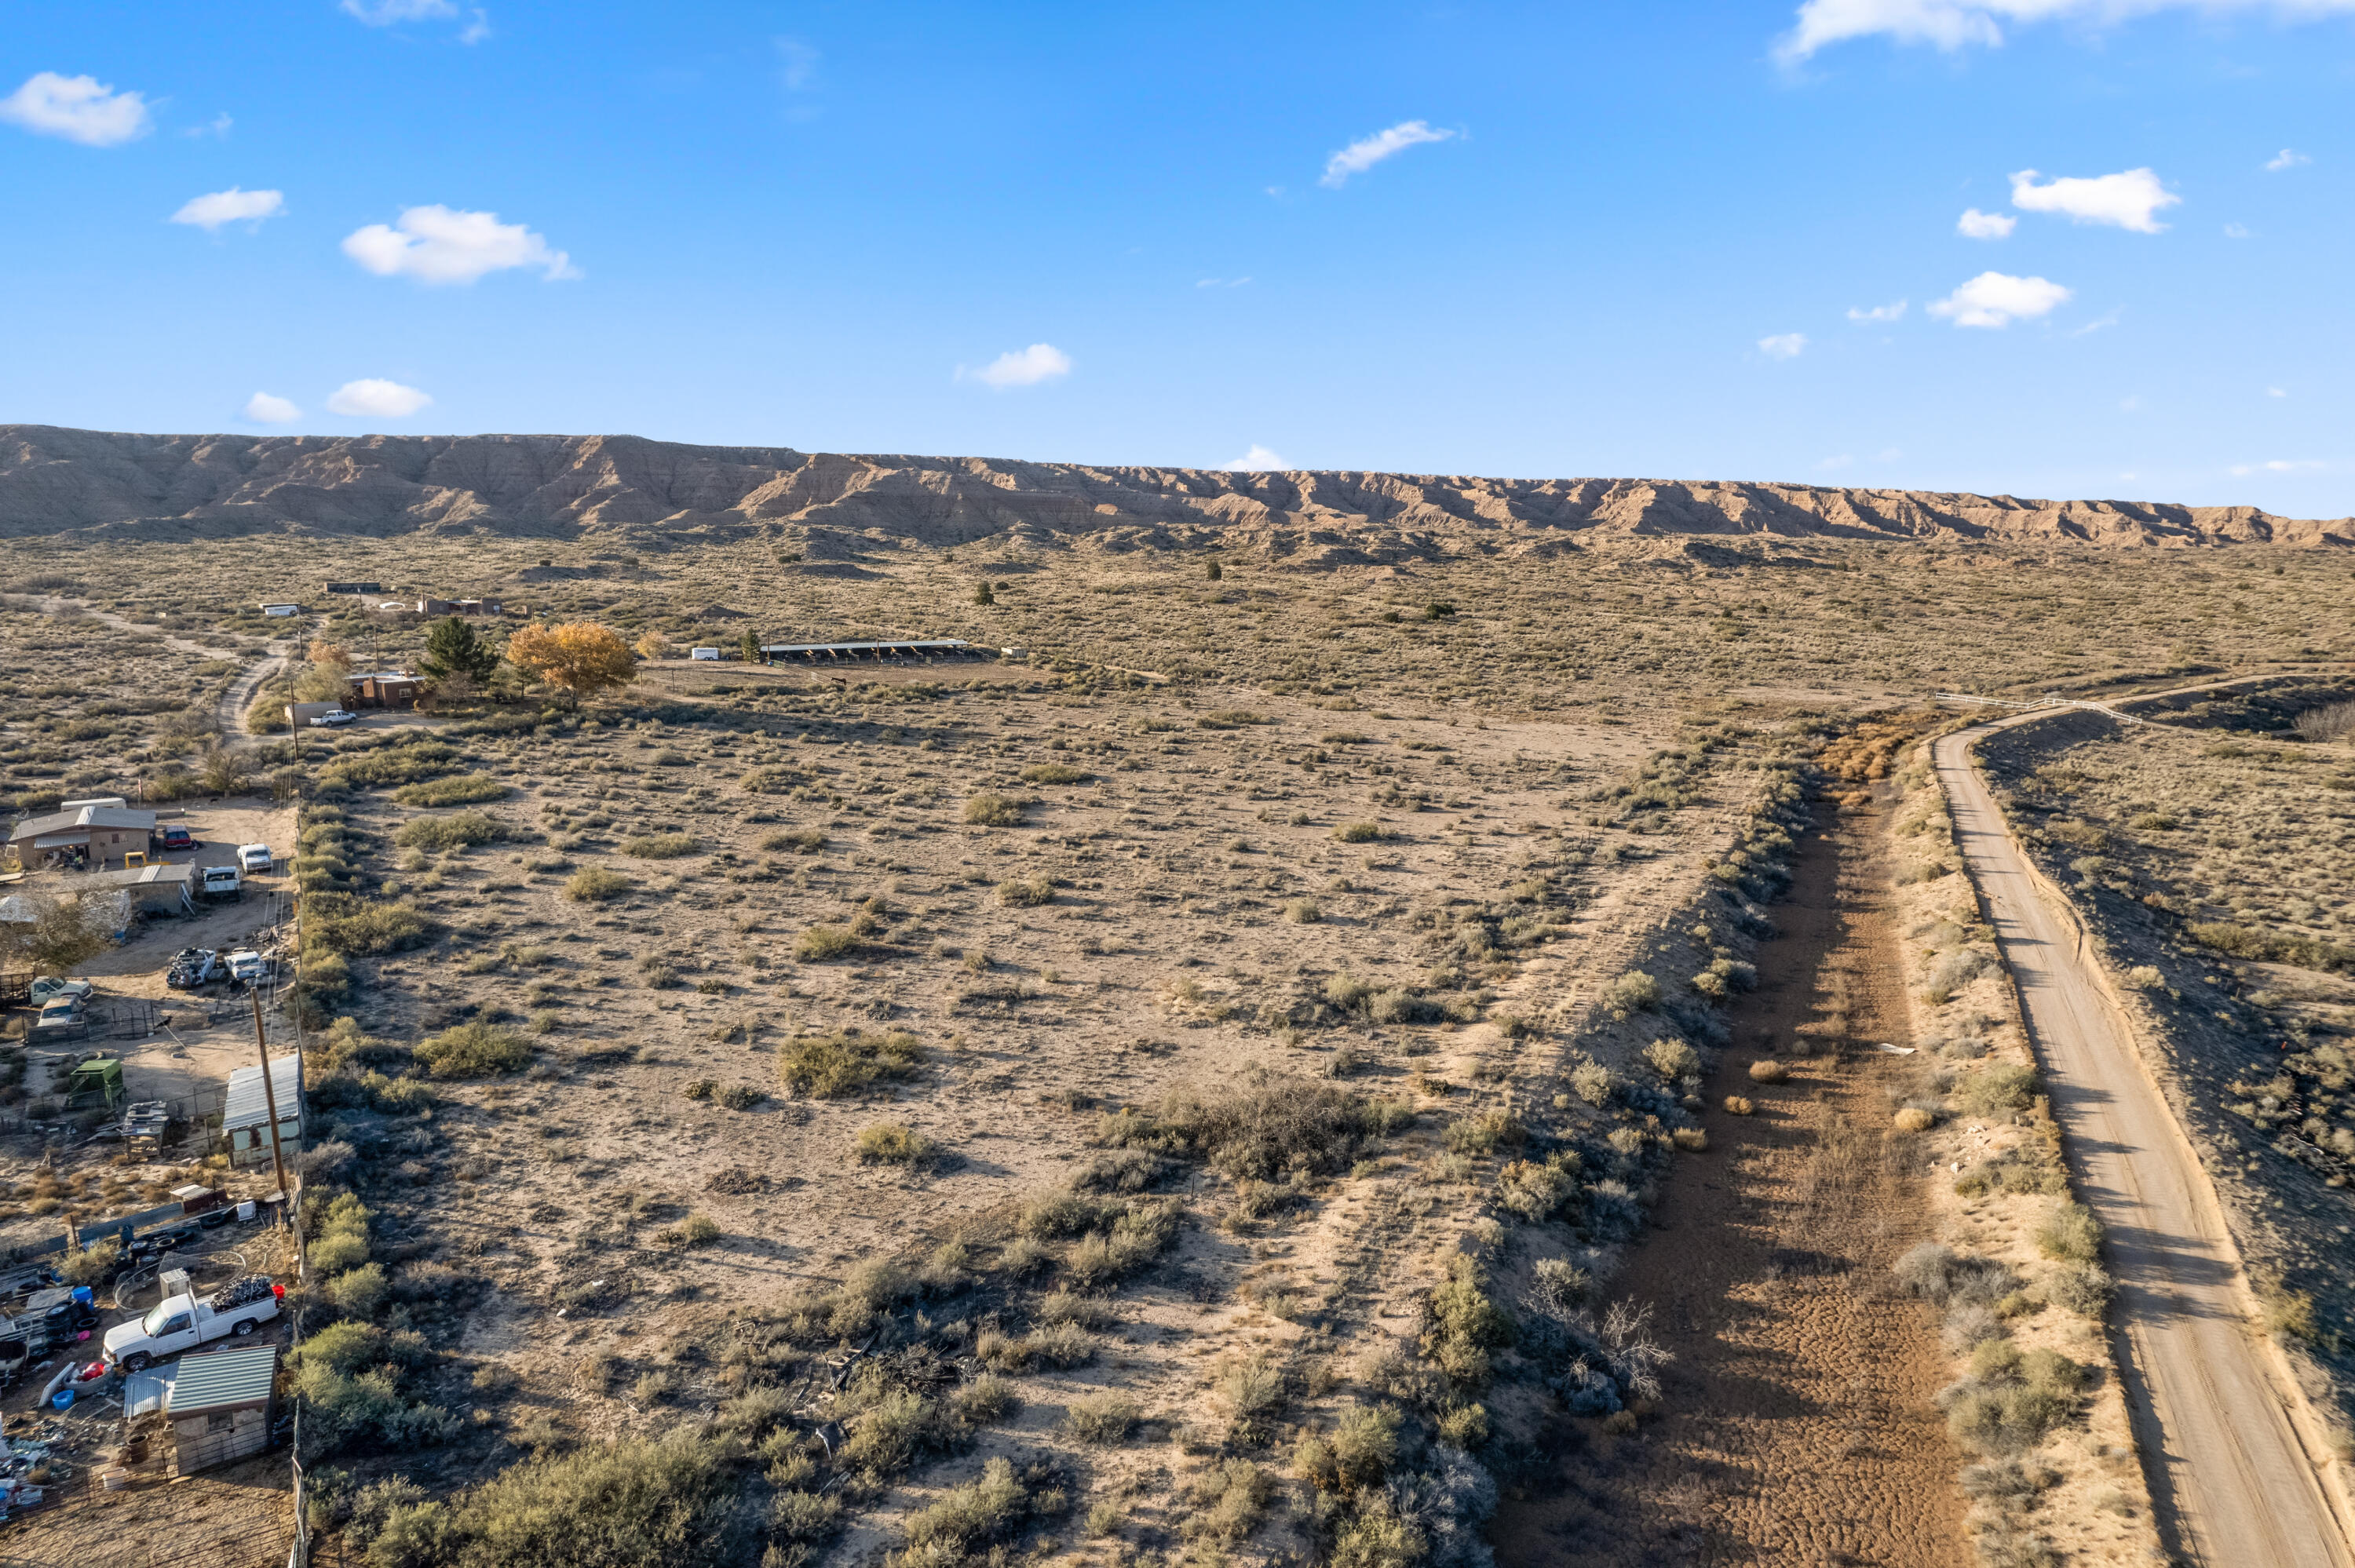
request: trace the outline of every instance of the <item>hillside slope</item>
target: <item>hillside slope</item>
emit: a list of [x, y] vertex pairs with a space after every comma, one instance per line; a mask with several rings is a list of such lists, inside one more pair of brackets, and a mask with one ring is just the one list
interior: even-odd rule
[[667, 539], [773, 535], [796, 541], [811, 560], [847, 559], [882, 545], [952, 546], [985, 539], [1117, 550], [1227, 544], [1311, 562], [1527, 554], [1603, 539], [1670, 535], [1974, 540], [2147, 546], [2215, 545], [2355, 546], [2355, 519], [2290, 520], [2260, 510], [1740, 482], [1587, 479], [1524, 480], [1345, 471], [1245, 472], [695, 446], [615, 436], [351, 437], [157, 436], [0, 425], [0, 537], [220, 538], [257, 533], [391, 535], [421, 531], [595, 538], [657, 547]]

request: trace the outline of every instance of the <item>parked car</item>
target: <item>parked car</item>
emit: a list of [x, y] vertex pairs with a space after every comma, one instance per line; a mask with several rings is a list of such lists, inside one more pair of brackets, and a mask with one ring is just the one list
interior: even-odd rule
[[86, 1001], [93, 992], [92, 983], [86, 980], [47, 976], [35, 979], [29, 988], [29, 1001], [32, 1006], [44, 1007], [52, 1001], [69, 999], [78, 1001]]
[[242, 878], [240, 869], [234, 866], [218, 865], [204, 867], [200, 874], [200, 891], [204, 895], [218, 897], [242, 897]]
[[192, 990], [225, 978], [229, 971], [216, 950], [190, 948], [176, 955], [166, 973], [166, 986], [176, 990]]
[[86, 1022], [81, 997], [61, 997], [50, 1001], [42, 1007], [32, 1027], [32, 1037], [36, 1039], [67, 1037], [77, 1034]]
[[315, 715], [309, 720], [310, 727], [338, 727], [357, 722], [359, 715], [347, 710], [335, 709], [324, 714]]
[[186, 826], [171, 825], [157, 829], [153, 836], [155, 847], [167, 852], [192, 850], [199, 846], [199, 842]]
[[258, 952], [249, 949], [231, 951], [226, 959], [229, 980], [235, 984], [252, 985], [269, 977], [271, 962]]
[[240, 868], [246, 873], [269, 873], [274, 868], [274, 853], [266, 843], [250, 843], [239, 847]]

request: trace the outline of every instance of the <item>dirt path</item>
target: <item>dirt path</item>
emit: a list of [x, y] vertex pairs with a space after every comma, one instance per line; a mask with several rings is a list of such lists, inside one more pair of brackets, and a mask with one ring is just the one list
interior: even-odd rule
[[[1678, 1161], [1655, 1215], [1664, 1234], [1639, 1249], [1614, 1290], [1652, 1307], [1661, 1342], [1678, 1357], [1664, 1378], [1663, 1414], [1619, 1437], [1592, 1422], [1562, 1422], [1551, 1435], [1563, 1454], [1559, 1480], [1504, 1504], [1492, 1532], [1501, 1568], [1687, 1561], [1724, 1564], [1866, 1563], [1944, 1568], [1967, 1562], [1954, 1450], [1929, 1397], [1945, 1375], [1930, 1312], [1891, 1289], [1891, 1263], [1928, 1231], [1922, 1192], [1888, 1158], [1884, 1057], [1870, 1044], [1904, 1042], [1910, 1030], [1895, 931], [1875, 890], [1885, 885], [1878, 814], [1865, 811], [1802, 842], [1791, 895], [1773, 911], [1781, 931], [1759, 953], [1760, 987], [1734, 1010], [1734, 1037], [1711, 1094], [1748, 1095], [1756, 1115], [1709, 1114], [1711, 1152]], [[1796, 1061], [1787, 1085], [1752, 1086], [1746, 1071], [1766, 1039]]]
[[[240, 673], [224, 692], [216, 706], [216, 719], [227, 745], [233, 748], [255, 744], [246, 733], [244, 720], [264, 682], [282, 670], [296, 641], [291, 637], [268, 641], [263, 658]], [[151, 634], [157, 629], [61, 596], [46, 596], [38, 602], [42, 614], [53, 614], [68, 606], [115, 630]], [[221, 648], [168, 633], [163, 636], [167, 647], [209, 659], [231, 660], [241, 657], [240, 651]]]
[[1934, 748], [1937, 770], [1953, 809], [1956, 834], [2020, 993], [2023, 1011], [2084, 1197], [2105, 1224], [2120, 1287], [2114, 1320], [2127, 1393], [2160, 1526], [2171, 1548], [2193, 1563], [2292, 1568], [2342, 1568], [2354, 1559], [2287, 1407], [2273, 1354], [2250, 1324], [2250, 1294], [2212, 1189], [2138, 1052], [2073, 919], [2048, 903], [1969, 755], [1978, 737], [2028, 717], [1946, 736]]

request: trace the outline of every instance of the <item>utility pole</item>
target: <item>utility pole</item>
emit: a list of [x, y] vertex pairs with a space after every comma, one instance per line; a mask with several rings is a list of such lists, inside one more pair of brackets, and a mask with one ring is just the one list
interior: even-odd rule
[[[280, 1139], [280, 1120], [275, 1100], [258, 985], [249, 984], [267, 1112], [270, 1118], [270, 1141], [279, 1195], [283, 1199], [288, 1192]], [[291, 1224], [295, 1217], [290, 1213], [283, 1216]]]

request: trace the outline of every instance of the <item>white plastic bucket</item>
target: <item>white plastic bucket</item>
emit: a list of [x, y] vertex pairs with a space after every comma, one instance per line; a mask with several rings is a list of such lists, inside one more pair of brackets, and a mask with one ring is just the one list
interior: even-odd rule
[[256, 1216], [258, 1209], [257, 1202], [253, 1200], [244, 1200], [238, 1203], [236, 1211], [236, 1219], [240, 1223], [251, 1222]]

